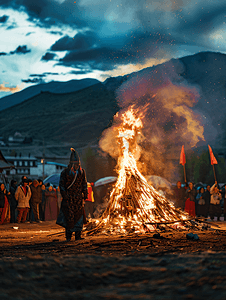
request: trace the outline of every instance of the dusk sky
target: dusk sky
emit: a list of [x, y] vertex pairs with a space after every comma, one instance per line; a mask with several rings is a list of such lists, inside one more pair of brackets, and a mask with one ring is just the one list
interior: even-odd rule
[[220, 0], [131, 0], [27, 0], [0, 0], [0, 34], [1, 38], [0, 49], [0, 98], [35, 84], [53, 81], [67, 81], [72, 79], [93, 78], [103, 81], [108, 77], [128, 74], [134, 71], [161, 63], [167, 60], [197, 53], [201, 51], [213, 51], [226, 53], [226, 0]]

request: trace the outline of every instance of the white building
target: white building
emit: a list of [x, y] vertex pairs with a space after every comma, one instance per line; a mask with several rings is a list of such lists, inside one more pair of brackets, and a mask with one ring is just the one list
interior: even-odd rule
[[42, 161], [37, 161], [39, 160], [35, 157], [28, 155], [30, 156], [4, 156], [7, 161], [15, 166], [15, 169], [9, 170], [6, 171], [6, 175], [16, 175], [20, 176], [24, 175], [29, 176], [33, 178], [44, 178], [50, 175], [58, 173], [61, 173], [62, 170], [68, 166], [66, 165], [61, 163], [44, 161], [44, 165], [43, 163], [43, 159]]
[[[34, 177], [46, 177], [53, 174], [60, 174], [63, 169], [67, 167], [67, 165], [55, 162], [51, 162], [45, 161], [44, 164], [44, 166], [42, 162], [38, 162], [36, 167], [32, 167], [30, 170], [30, 175]], [[44, 173], [44, 176], [43, 175]]]

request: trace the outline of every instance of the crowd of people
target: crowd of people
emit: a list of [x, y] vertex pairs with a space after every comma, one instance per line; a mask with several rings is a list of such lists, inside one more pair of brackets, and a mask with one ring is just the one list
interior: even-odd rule
[[[26, 176], [22, 176], [21, 181], [18, 185], [15, 180], [11, 180], [9, 190], [6, 189], [4, 183], [0, 183], [0, 225], [7, 223], [30, 223], [35, 222], [39, 223], [43, 221], [57, 220], [59, 214], [64, 193], [64, 190], [61, 186], [55, 187], [49, 184], [44, 185], [41, 179], [30, 180]], [[195, 186], [192, 182], [181, 185], [181, 181], [178, 181], [176, 186], [173, 190], [173, 197], [175, 206], [187, 212], [192, 217], [198, 217], [200, 216], [214, 220], [215, 216], [220, 222], [220, 218], [223, 214], [226, 221], [226, 189], [224, 185], [221, 189], [216, 181], [213, 185]], [[87, 189], [87, 181], [86, 183], [85, 190]]]
[[60, 208], [62, 199], [59, 187], [56, 188], [49, 184], [44, 185], [41, 179], [36, 179], [32, 180], [27, 178], [26, 176], [22, 176], [21, 181], [18, 185], [15, 180], [11, 180], [9, 190], [7, 190], [4, 183], [0, 183], [0, 225], [7, 223], [28, 223], [35, 222], [40, 223], [44, 221], [56, 220], [59, 213]]
[[203, 217], [208, 218], [209, 216], [212, 221], [216, 217], [219, 222], [221, 217], [223, 214], [226, 221], [226, 190], [224, 185], [221, 189], [216, 180], [213, 185], [198, 186], [196, 189], [192, 182], [186, 183], [182, 186], [181, 181], [178, 181], [176, 186], [173, 191], [174, 195], [175, 206], [185, 211], [192, 217]]

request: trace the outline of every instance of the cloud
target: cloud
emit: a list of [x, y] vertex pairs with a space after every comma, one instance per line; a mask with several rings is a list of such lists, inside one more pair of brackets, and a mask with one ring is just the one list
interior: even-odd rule
[[226, 11], [226, 4], [225, 2], [220, 5], [216, 5], [210, 2], [210, 3], [204, 6], [200, 9], [195, 11], [191, 14], [187, 15], [183, 14], [183, 21], [180, 25], [180, 30], [185, 33], [190, 35], [194, 35], [195, 34], [201, 36], [201, 37], [211, 32], [221, 26], [226, 22], [226, 16], [224, 12]]
[[44, 74], [30, 74], [30, 77], [39, 77], [42, 78], [47, 76]]
[[67, 73], [67, 74], [80, 75], [84, 75], [92, 72], [92, 70], [80, 70], [76, 71], [72, 71]]
[[31, 32], [29, 32], [25, 35], [27, 36], [30, 36], [31, 34], [35, 34], [35, 31]]
[[44, 82], [42, 78], [34, 78], [32, 79], [22, 79], [21, 81], [25, 83], [37, 83]]
[[[139, 65], [148, 67], [147, 63], [154, 60], [160, 61], [205, 50], [219, 50], [219, 42], [210, 38], [216, 29], [223, 28], [225, 19], [224, 12], [226, 8], [225, 0], [202, 0], [198, 1], [192, 0], [141, 0], [137, 1], [119, 0], [95, 0], [41, 0], [37, 1], [25, 0], [1, 0], [1, 8], [10, 8], [26, 17], [26, 22], [34, 24], [27, 31], [27, 38], [37, 26], [42, 27], [41, 31], [51, 35], [51, 41], [45, 49], [45, 39], [41, 44], [37, 38], [37, 45], [42, 45], [41, 61], [56, 61], [55, 67], [63, 71], [63, 67], [76, 68], [75, 75], [83, 75], [96, 70], [113, 73], [114, 70], [131, 66]], [[9, 14], [13, 23], [13, 16], [7, 12], [1, 17], [4, 22]], [[225, 48], [224, 35], [221, 41], [221, 49]], [[22, 25], [18, 22], [11, 25], [11, 28]], [[26, 48], [24, 52], [19, 52], [24, 54], [30, 51]], [[32, 52], [39, 51], [37, 46]], [[92, 76], [96, 76], [100, 72], [95, 72]], [[20, 53], [13, 51], [9, 54]], [[60, 38], [57, 41], [57, 34]], [[63, 51], [67, 51], [66, 55]]]
[[19, 91], [23, 89], [23, 85], [21, 86], [17, 85], [16, 87], [6, 87], [5, 84], [0, 84], [0, 92], [9, 92], [14, 93]]
[[57, 41], [54, 45], [52, 45], [50, 50], [53, 51], [59, 51], [78, 50], [86, 50], [92, 48], [96, 43], [97, 45], [97, 37], [93, 32], [89, 31], [87, 32], [79, 33], [77, 34], [72, 38], [68, 36], [65, 36]]
[[[60, 75], [60, 73], [52, 72], [46, 72], [41, 75], [45, 76], [50, 75], [54, 75], [55, 76]], [[41, 76], [40, 74], [39, 76]]]
[[13, 1], [7, 0], [2, 0], [0, 5], [4, 8], [11, 8], [15, 10], [20, 10], [26, 12], [29, 16], [29, 21], [34, 22], [37, 26], [49, 28], [56, 25], [70, 24], [71, 27], [76, 27], [81, 28], [86, 24], [83, 20], [80, 9], [79, 0], [76, 1], [66, 0], [61, 3], [56, 0], [41, 0], [37, 1], [25, 0], [17, 0]]
[[63, 58], [59, 60], [59, 65], [71, 66], [79, 68], [88, 68], [105, 71], [114, 69], [117, 65], [122, 64], [126, 64], [130, 61], [136, 61], [136, 59], [133, 55], [133, 52], [126, 52], [115, 49], [104, 47], [102, 48], [96, 48], [92, 49], [82, 52], [71, 51]]
[[13, 55], [14, 54], [26, 54], [32, 51], [29, 49], [28, 50], [26, 45], [22, 45], [24, 46], [18, 46], [15, 51], [12, 51], [9, 53]]
[[53, 60], [55, 58], [56, 54], [48, 52], [41, 58], [41, 60], [46, 61]]
[[10, 16], [4, 15], [1, 17], [0, 18], [0, 23], [6, 23], [8, 21], [9, 17]]

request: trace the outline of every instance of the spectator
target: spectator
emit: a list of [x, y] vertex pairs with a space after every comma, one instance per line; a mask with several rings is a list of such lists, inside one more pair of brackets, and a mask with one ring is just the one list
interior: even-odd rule
[[16, 221], [16, 214], [17, 202], [15, 198], [15, 194], [17, 187], [17, 181], [12, 179], [10, 185], [10, 192], [11, 196], [10, 207], [11, 217], [10, 221], [11, 223], [15, 223]]
[[196, 215], [195, 207], [196, 193], [196, 189], [195, 191], [194, 186], [192, 182], [190, 182], [187, 190], [186, 191], [186, 197], [187, 199], [185, 203], [185, 210], [190, 216], [195, 217]]
[[41, 223], [39, 212], [39, 205], [42, 201], [42, 189], [40, 185], [39, 184], [38, 180], [33, 180], [33, 182], [31, 186], [30, 185], [31, 191], [31, 198], [30, 202], [32, 210], [33, 210], [35, 222]]
[[19, 185], [16, 190], [15, 194], [15, 198], [18, 202], [17, 208], [18, 212], [18, 214], [16, 222], [18, 223], [23, 222], [21, 223], [25, 223], [29, 209], [30, 208], [29, 201], [31, 197], [31, 192], [30, 188], [28, 184], [28, 180], [26, 176], [22, 176], [22, 184]]
[[218, 222], [220, 220], [221, 212], [220, 200], [222, 199], [222, 196], [217, 185], [217, 181], [215, 181], [215, 184], [211, 187], [210, 192], [211, 196], [210, 201], [210, 206], [209, 211], [210, 217], [213, 221], [214, 217], [214, 216], [218, 216], [217, 217]]
[[56, 220], [58, 215], [58, 211], [57, 198], [56, 190], [54, 190], [51, 184], [45, 192], [45, 213], [44, 211], [45, 217], [45, 221]]
[[174, 192], [175, 206], [178, 208], [180, 208], [184, 210], [185, 204], [186, 188], [187, 187], [181, 187], [181, 181], [177, 181], [177, 185], [175, 189], [174, 188]]
[[[0, 224], [7, 223], [11, 222], [10, 221], [10, 207], [9, 203], [11, 195], [10, 194], [5, 188], [4, 182], [3, 184], [2, 182], [0, 186], [1, 196], [1, 201], [3, 205], [3, 207], [1, 215]], [[2, 206], [1, 204], [0, 207]]]
[[0, 225], [2, 225], [4, 221], [5, 217], [4, 211], [6, 198], [5, 187], [3, 183], [1, 183], [0, 186]]
[[94, 201], [93, 189], [92, 188], [94, 184], [93, 185], [93, 181], [92, 183], [87, 182], [87, 186], [88, 194], [87, 199], [85, 199], [85, 212], [88, 217], [89, 218], [93, 218]]
[[206, 189], [203, 195], [203, 198], [205, 202], [204, 208], [205, 210], [205, 215], [203, 215], [207, 218], [209, 214], [210, 198], [211, 194], [210, 196], [210, 185], [207, 185]]
[[42, 201], [39, 205], [39, 208], [40, 220], [44, 221], [44, 211], [45, 195], [45, 190], [46, 188], [44, 184], [43, 185], [43, 181], [42, 179], [38, 179], [39, 185], [41, 186], [42, 194]]
[[197, 205], [197, 216], [205, 216], [205, 200], [203, 199], [204, 191], [205, 193], [204, 188], [205, 187], [201, 187], [199, 190], [199, 191], [196, 197]]

